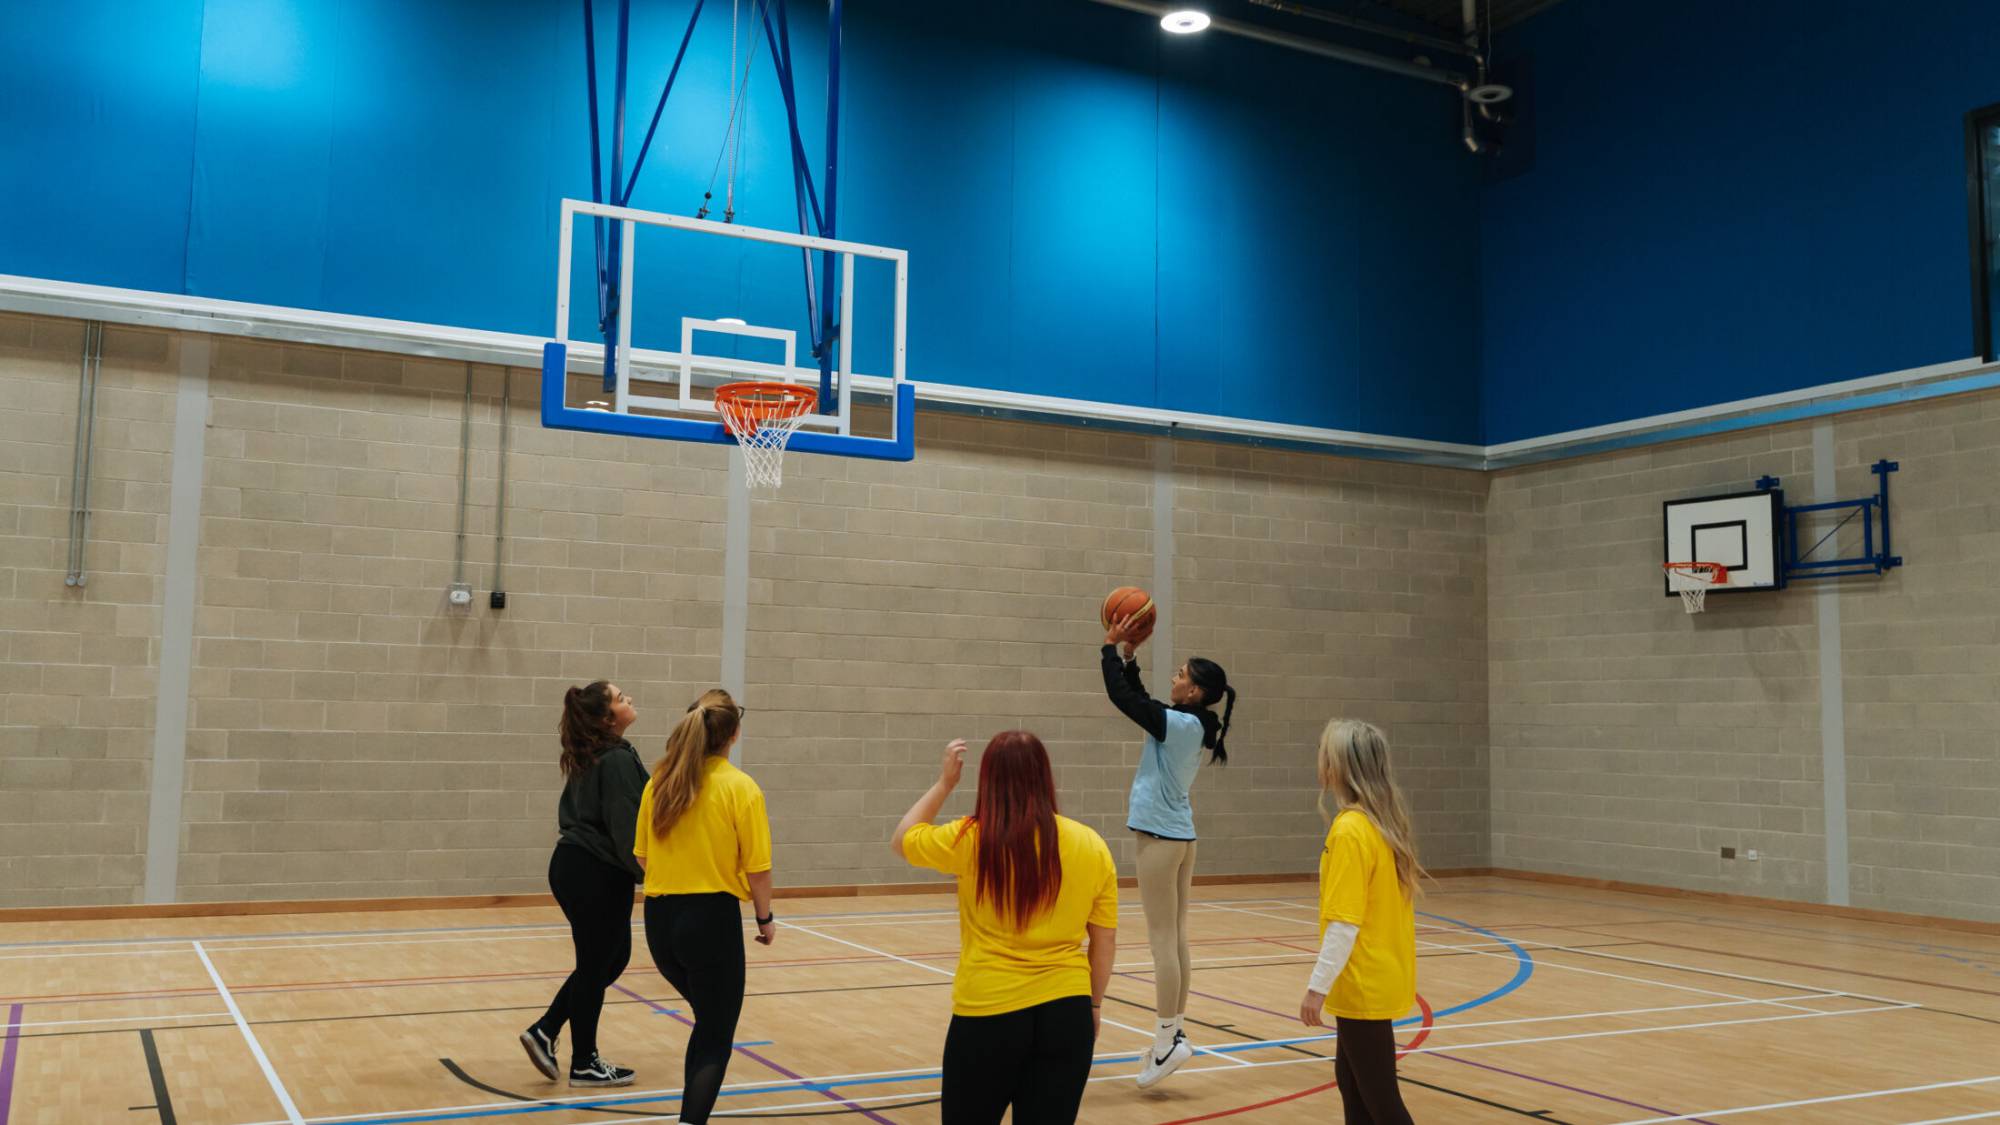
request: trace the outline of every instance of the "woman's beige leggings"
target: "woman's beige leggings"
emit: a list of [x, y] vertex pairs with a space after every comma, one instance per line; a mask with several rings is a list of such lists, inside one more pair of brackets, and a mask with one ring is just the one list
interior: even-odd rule
[[1146, 921], [1155, 979], [1157, 1014], [1162, 1020], [1185, 1014], [1191, 978], [1192, 964], [1187, 935], [1187, 921], [1196, 848], [1195, 841], [1164, 840], [1144, 833], [1135, 833], [1137, 876]]

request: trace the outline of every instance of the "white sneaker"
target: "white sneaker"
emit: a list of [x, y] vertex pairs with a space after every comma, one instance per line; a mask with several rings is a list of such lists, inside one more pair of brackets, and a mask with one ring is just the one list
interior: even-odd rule
[[1157, 1084], [1182, 1066], [1194, 1053], [1194, 1049], [1184, 1036], [1178, 1036], [1165, 1056], [1155, 1056], [1149, 1048], [1145, 1056], [1144, 1064], [1137, 1077], [1137, 1085], [1142, 1089], [1147, 1089]]

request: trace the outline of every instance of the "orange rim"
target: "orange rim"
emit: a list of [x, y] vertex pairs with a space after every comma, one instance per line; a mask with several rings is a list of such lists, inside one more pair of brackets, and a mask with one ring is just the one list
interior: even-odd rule
[[1729, 568], [1721, 564], [1698, 562], [1671, 562], [1663, 563], [1663, 570], [1670, 572], [1681, 571], [1690, 573], [1706, 571], [1711, 584], [1720, 585], [1726, 581]]
[[812, 388], [777, 382], [742, 382], [717, 387], [714, 399], [719, 410], [759, 424], [776, 420], [786, 420], [804, 414], [817, 404], [817, 392]]

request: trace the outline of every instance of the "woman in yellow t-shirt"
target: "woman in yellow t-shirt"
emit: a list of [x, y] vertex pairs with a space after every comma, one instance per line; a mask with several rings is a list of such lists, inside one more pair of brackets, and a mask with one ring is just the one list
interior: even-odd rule
[[1318, 746], [1318, 778], [1323, 795], [1333, 794], [1340, 809], [1330, 825], [1320, 864], [1321, 950], [1300, 1009], [1303, 1024], [1324, 1027], [1322, 1011], [1335, 1016], [1337, 1036], [1336, 1076], [1347, 1122], [1374, 1125], [1409, 1125], [1411, 1119], [1398, 1089], [1393, 1021], [1407, 1014], [1415, 1000], [1415, 944], [1413, 903], [1423, 872], [1412, 841], [1407, 804], [1393, 776], [1384, 733], [1363, 721], [1334, 719], [1324, 728]]
[[943, 1051], [942, 1125], [997, 1125], [1011, 1105], [1015, 1122], [1058, 1125], [1075, 1121], [1092, 1062], [1103, 997], [1114, 964], [1118, 881], [1109, 848], [1098, 832], [1058, 814], [1052, 770], [1046, 748], [1032, 732], [1010, 731], [994, 736], [983, 754], [974, 815], [941, 825], [931, 823], [961, 778], [966, 743], [960, 739], [947, 747], [939, 780], [905, 813], [891, 843], [909, 863], [957, 876], [961, 953], [953, 987], [953, 1015]]
[[675, 728], [646, 788], [638, 810], [633, 852], [645, 869], [645, 929], [649, 950], [659, 971], [688, 1002], [694, 1021], [685, 1057], [680, 1122], [707, 1122], [725, 1077], [744, 994], [747, 968], [739, 902], [753, 901], [760, 944], [770, 944], [774, 936], [770, 833], [763, 795], [757, 783], [727, 760], [745, 713], [724, 690], [704, 692]]

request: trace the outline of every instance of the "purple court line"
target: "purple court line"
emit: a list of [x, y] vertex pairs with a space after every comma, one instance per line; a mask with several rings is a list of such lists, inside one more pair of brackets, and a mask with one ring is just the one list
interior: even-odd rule
[[[1587, 1089], [1463, 1058], [1451, 1053], [1442, 1051], [1424, 1051], [1426, 1055], [1533, 1082], [1667, 1116], [1676, 1116], [1673, 1110], [1634, 1101], [1614, 1095]], [[1284, 1019], [1294, 1018], [1297, 1013], [1283, 1013], [1226, 997], [1192, 990], [1189, 994]], [[1115, 975], [1135, 979], [1150, 979], [1150, 974], [1120, 972]], [[1702, 1125], [1716, 1125], [1716, 1123], [1700, 1118], [1688, 1118]], [[1438, 1024], [1436, 1030], [1446, 1030], [1450, 1025]]]
[[20, 1028], [24, 1007], [22, 1003], [13, 1003], [10, 1009], [4, 1047], [0, 1052], [0, 1125], [5, 1125], [10, 1116], [11, 1097], [15, 1077]]
[[[1520, 1079], [1549, 1086], [1651, 1112], [1670, 1117], [1677, 1117], [1674, 1111], [1608, 1094], [1522, 1073], [1456, 1056], [1448, 1053], [1432, 1053], [1435, 1057]], [[1684, 1119], [1704, 1125], [1718, 1125], [1704, 1118], [1690, 1117]]]
[[[732, 1045], [732, 1050], [791, 1080], [801, 1083], [805, 1089], [816, 1091], [836, 1103], [882, 1125], [896, 1125], [875, 1112], [843, 1098], [821, 1084], [787, 1068], [745, 1046]], [[613, 983], [611, 988], [650, 1007], [656, 1012], [667, 1015], [686, 1026], [693, 1027], [694, 1021], [644, 996], [620, 983]], [[4, 1119], [0, 1117], [0, 1125], [5, 1125]]]

